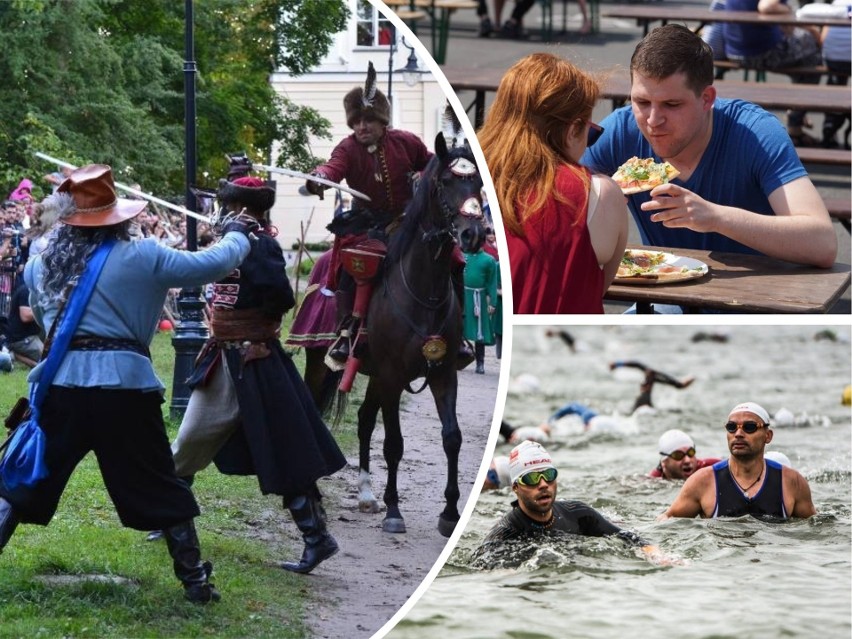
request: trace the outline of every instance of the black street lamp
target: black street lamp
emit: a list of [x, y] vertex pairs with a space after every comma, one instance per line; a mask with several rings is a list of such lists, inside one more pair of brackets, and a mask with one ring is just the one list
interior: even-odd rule
[[[209, 335], [204, 314], [205, 302], [198, 287], [182, 289], [177, 301], [180, 319], [175, 328], [172, 344], [175, 350], [175, 357], [170, 414], [173, 418], [182, 416], [186, 409], [191, 391], [186, 382], [190, 375], [197, 355]], [[186, 208], [193, 212], [197, 211], [196, 197], [192, 190], [195, 183], [197, 170], [196, 145], [196, 63], [194, 58], [193, 15], [193, 0], [185, 0], [185, 51], [184, 74], [185, 100], [185, 179], [186, 183], [185, 200]], [[187, 230], [186, 249], [192, 251], [197, 250], [197, 221], [187, 215], [186, 226]]]

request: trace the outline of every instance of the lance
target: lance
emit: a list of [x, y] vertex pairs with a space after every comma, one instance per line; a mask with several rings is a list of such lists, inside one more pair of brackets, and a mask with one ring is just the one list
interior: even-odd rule
[[351, 188], [321, 177], [289, 169], [266, 165], [252, 163], [250, 169], [282, 174], [291, 177], [304, 179], [316, 182], [320, 184], [346, 192], [360, 199], [370, 202], [371, 198], [367, 195], [361, 192]]
[[[208, 217], [203, 215], [189, 210], [185, 208], [171, 203], [118, 182], [114, 182], [115, 186], [129, 193], [160, 205], [174, 211], [207, 223], [212, 225], [215, 223]], [[79, 167], [40, 152], [35, 152], [36, 156], [59, 166], [74, 170]]]

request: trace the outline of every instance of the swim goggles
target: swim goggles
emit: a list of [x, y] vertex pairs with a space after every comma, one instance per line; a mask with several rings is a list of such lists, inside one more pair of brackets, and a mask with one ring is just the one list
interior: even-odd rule
[[557, 468], [549, 468], [542, 471], [533, 471], [525, 474], [518, 478], [517, 482], [522, 485], [530, 487], [538, 486], [542, 478], [548, 483], [554, 482], [558, 474]]
[[770, 424], [759, 424], [754, 421], [748, 421], [744, 422], [740, 425], [732, 421], [728, 421], [725, 425], [726, 430], [730, 433], [735, 433], [740, 426], [746, 434], [753, 434], [758, 430], [762, 428], [768, 428]]
[[668, 454], [660, 453], [664, 455], [671, 458], [676, 461], [682, 461], [686, 456], [693, 457], [696, 455], [696, 451], [694, 447], [691, 447], [685, 451], [680, 450], [676, 450]]

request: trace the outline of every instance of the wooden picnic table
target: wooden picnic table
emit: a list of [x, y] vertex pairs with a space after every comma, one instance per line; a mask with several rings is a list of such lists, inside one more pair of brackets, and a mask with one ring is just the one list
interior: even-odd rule
[[604, 296], [606, 300], [636, 303], [638, 313], [653, 313], [653, 304], [671, 304], [683, 306], [689, 311], [715, 310], [745, 313], [827, 313], [850, 285], [850, 265], [838, 263], [828, 269], [805, 266], [764, 256], [701, 250], [634, 246], [628, 248], [669, 252], [679, 256], [700, 260], [709, 266], [709, 273], [701, 278], [670, 284], [654, 285], [612, 284]]
[[849, 19], [844, 19], [814, 16], [798, 18], [794, 13], [782, 14], [771, 14], [756, 12], [719, 10], [714, 12], [706, 8], [686, 6], [673, 7], [663, 3], [653, 6], [617, 5], [606, 6], [601, 9], [601, 17], [634, 19], [643, 26], [644, 34], [649, 33], [650, 23], [658, 21], [664, 24], [671, 22], [699, 22], [696, 32], [708, 23], [739, 23], [786, 26], [828, 26], [851, 27], [852, 23]]
[[388, 5], [394, 8], [403, 7], [411, 11], [425, 11], [431, 19], [431, 53], [437, 64], [441, 65], [445, 64], [449, 37], [450, 19], [453, 12], [462, 9], [476, 10], [478, 3], [474, 0], [382, 0]]
[[[852, 105], [848, 86], [802, 85], [788, 83], [753, 83], [738, 81], [718, 80], [713, 83], [720, 98], [740, 98], [759, 105], [769, 110], [779, 110], [794, 109], [811, 111], [851, 113]], [[445, 67], [442, 70], [450, 84], [456, 92], [467, 90], [475, 92], [475, 101], [467, 108], [475, 107], [474, 127], [479, 128], [484, 121], [486, 93], [497, 90], [505, 71], [500, 69]], [[629, 101], [630, 79], [627, 71], [617, 71], [604, 76], [602, 97], [613, 101], [613, 107]]]

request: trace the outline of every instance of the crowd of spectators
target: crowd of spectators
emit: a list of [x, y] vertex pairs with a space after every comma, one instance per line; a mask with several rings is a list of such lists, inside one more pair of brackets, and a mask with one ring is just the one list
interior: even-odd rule
[[[14, 361], [30, 368], [39, 358], [43, 335], [32, 334], [34, 326], [26, 295], [19, 290], [24, 286], [22, 273], [28, 259], [44, 250], [50, 241], [51, 231], [56, 219], [56, 212], [52, 210], [49, 197], [39, 202], [33, 193], [34, 183], [25, 177], [11, 191], [0, 209], [0, 370], [10, 372]], [[136, 233], [140, 239], [152, 237], [172, 248], [187, 249], [187, 232], [186, 219], [182, 214], [165, 209], [150, 201], [148, 205], [137, 217]], [[202, 250], [214, 242], [213, 230], [209, 224], [198, 220], [196, 228], [197, 248]], [[59, 170], [43, 177], [45, 184], [42, 190], [48, 195], [54, 192], [68, 172]], [[177, 316], [176, 292], [169, 295], [163, 315], [170, 320]], [[26, 349], [16, 353], [15, 347], [20, 342]], [[39, 353], [33, 351], [37, 343]], [[141, 190], [137, 183], [133, 188]]]

